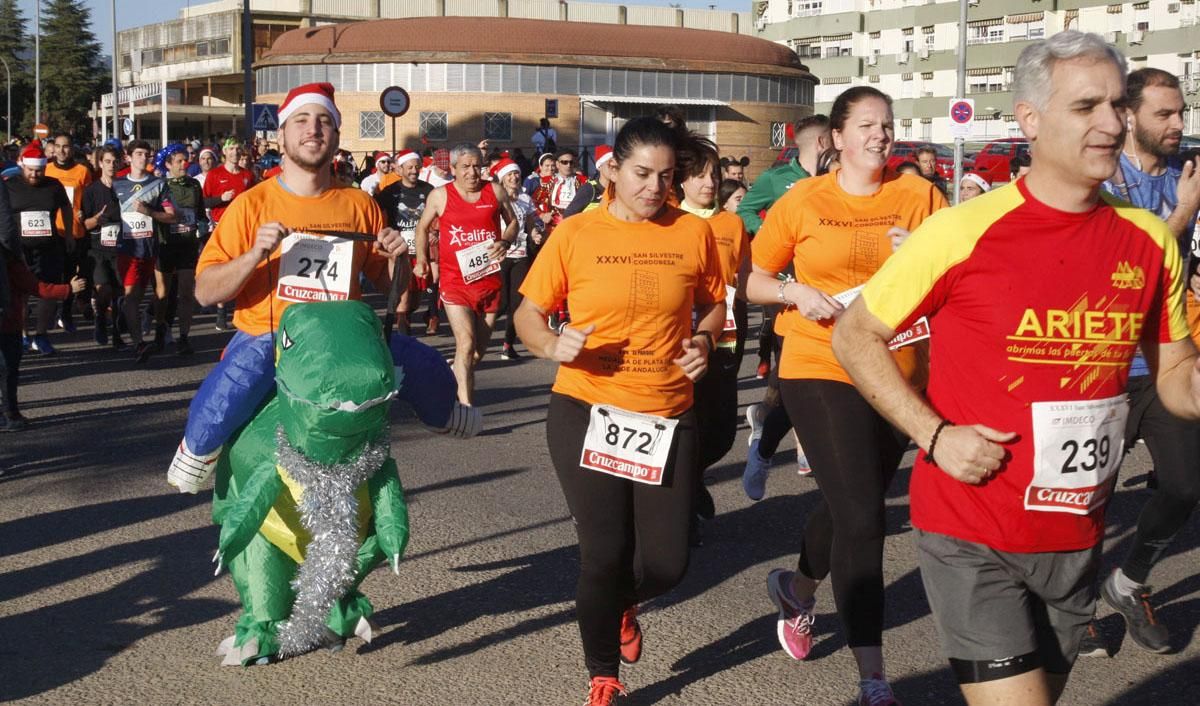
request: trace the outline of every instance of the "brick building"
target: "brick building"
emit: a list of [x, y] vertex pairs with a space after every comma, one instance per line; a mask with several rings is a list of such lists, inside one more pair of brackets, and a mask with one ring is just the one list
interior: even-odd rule
[[258, 102], [279, 103], [293, 86], [317, 80], [333, 83], [343, 120], [341, 146], [356, 153], [392, 148], [392, 127], [378, 105], [380, 92], [391, 85], [404, 87], [411, 96], [411, 110], [396, 123], [396, 145], [411, 149], [487, 139], [496, 147], [520, 147], [530, 154], [531, 137], [547, 108], [547, 99], [557, 100], [557, 118], [551, 118], [560, 145], [589, 149], [611, 142], [626, 119], [652, 113], [658, 105], [675, 104], [686, 110], [690, 128], [716, 141], [724, 154], [750, 156], [752, 174], [770, 165], [785, 124], [812, 113], [815, 81], [791, 49], [766, 40], [738, 34], [697, 29], [502, 18], [437, 17], [369, 21], [298, 29], [280, 35], [255, 66]]

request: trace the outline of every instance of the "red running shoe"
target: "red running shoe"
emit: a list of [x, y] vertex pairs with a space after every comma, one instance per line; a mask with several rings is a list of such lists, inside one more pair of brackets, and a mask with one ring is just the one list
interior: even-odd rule
[[642, 647], [643, 635], [637, 619], [637, 605], [628, 608], [622, 615], [620, 635], [620, 656], [622, 663], [629, 665], [636, 663], [640, 658]]
[[588, 697], [584, 706], [610, 706], [615, 703], [617, 696], [628, 696], [625, 687], [615, 677], [609, 677], [598, 676], [591, 678]]
[[756, 374], [756, 379], [765, 379], [769, 374], [770, 370], [770, 366], [769, 362], [765, 361], [761, 361], [757, 367]]

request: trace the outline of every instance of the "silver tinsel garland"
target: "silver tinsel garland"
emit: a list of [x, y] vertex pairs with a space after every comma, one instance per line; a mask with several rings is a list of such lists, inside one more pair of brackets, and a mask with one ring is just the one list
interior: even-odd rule
[[358, 506], [355, 490], [381, 467], [390, 454], [389, 443], [386, 434], [367, 444], [358, 458], [345, 463], [323, 464], [313, 461], [291, 445], [281, 426], [276, 432], [278, 464], [304, 489], [298, 504], [302, 524], [312, 538], [305, 551], [305, 558], [292, 584], [296, 597], [290, 617], [278, 626], [281, 659], [301, 654], [322, 645], [328, 634], [326, 621], [334, 602], [343, 597], [353, 584], [357, 569], [357, 555], [360, 544], [358, 536]]

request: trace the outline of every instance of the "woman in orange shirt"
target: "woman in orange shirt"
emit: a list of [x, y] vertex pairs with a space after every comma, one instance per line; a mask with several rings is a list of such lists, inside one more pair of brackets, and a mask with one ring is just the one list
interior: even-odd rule
[[[725, 322], [725, 287], [716, 243], [706, 221], [666, 205], [681, 135], [653, 119], [629, 120], [617, 136], [613, 152], [609, 201], [604, 206], [565, 219], [542, 247], [521, 288], [524, 299], [515, 317], [517, 332], [531, 353], [560, 363], [548, 410], [547, 437], [551, 458], [575, 524], [580, 546], [581, 571], [577, 587], [577, 613], [590, 680], [587, 705], [606, 705], [625, 690], [618, 680], [620, 662], [635, 663], [641, 652], [641, 632], [636, 606], [676, 586], [688, 564], [688, 530], [696, 478], [697, 433], [692, 384], [706, 372], [709, 356]], [[558, 334], [546, 327], [546, 313], [566, 301], [573, 321]]]
[[[806, 520], [797, 572], [775, 569], [768, 577], [769, 594], [779, 610], [777, 634], [784, 650], [795, 659], [804, 659], [811, 648], [815, 589], [830, 574], [838, 613], [860, 672], [860, 704], [897, 704], [886, 680], [882, 652], [884, 589], [882, 565], [886, 492], [908, 441], [862, 398], [832, 352], [831, 339], [834, 322], [907, 233], [947, 202], [934, 185], [914, 175], [884, 176], [894, 137], [891, 98], [870, 86], [859, 86], [843, 92], [833, 104], [830, 117], [834, 145], [840, 152], [840, 167], [825, 175], [800, 181], [774, 205], [752, 246], [753, 270], [747, 287], [751, 302], [786, 304], [775, 328], [785, 336], [779, 371], [781, 395], [820, 488], [823, 500]], [[917, 364], [912, 347], [895, 351], [898, 365], [910, 378]], [[781, 284], [774, 276], [792, 261], [798, 281]]]
[[[722, 277], [725, 285], [726, 318], [716, 347], [709, 359], [709, 372], [695, 384], [695, 409], [699, 428], [705, 430], [700, 439], [696, 515], [710, 520], [715, 514], [714, 501], [702, 481], [704, 471], [722, 458], [732, 447], [738, 425], [737, 378], [741, 363], [746, 327], [745, 281], [750, 271], [749, 255], [750, 241], [742, 221], [735, 213], [720, 208], [716, 202], [720, 159], [717, 147], [707, 139], [696, 138], [677, 153], [675, 177], [677, 195], [681, 209], [706, 220], [713, 232], [721, 258]], [[691, 540], [697, 545], [700, 540], [698, 524]]]

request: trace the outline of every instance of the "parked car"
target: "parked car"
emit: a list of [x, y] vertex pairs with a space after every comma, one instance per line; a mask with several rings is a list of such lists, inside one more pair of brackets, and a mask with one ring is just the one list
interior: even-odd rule
[[991, 183], [1008, 182], [1011, 176], [1010, 167], [1010, 160], [1019, 154], [1029, 153], [1029, 142], [1024, 138], [1003, 138], [989, 142], [975, 157], [975, 171]]

